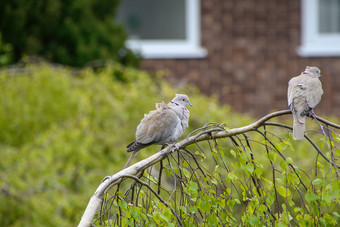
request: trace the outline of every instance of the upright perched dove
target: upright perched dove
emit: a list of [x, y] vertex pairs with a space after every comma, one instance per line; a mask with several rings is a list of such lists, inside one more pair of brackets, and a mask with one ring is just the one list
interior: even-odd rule
[[136, 134], [136, 140], [127, 145], [127, 152], [134, 152], [131, 156], [126, 166], [127, 166], [137, 151], [153, 144], [163, 145], [172, 143], [176, 142], [178, 138], [182, 136], [184, 131], [188, 126], [189, 115], [189, 111], [185, 106], [192, 106], [188, 96], [184, 94], [177, 94], [166, 106], [165, 102], [156, 104], [156, 110], [150, 111], [150, 113], [145, 115], [141, 122], [137, 127]]
[[287, 92], [288, 100], [288, 105], [293, 115], [293, 138], [296, 140], [302, 140], [304, 137], [305, 125], [306, 115], [313, 114], [313, 110], [320, 101], [323, 93], [322, 85], [319, 79], [321, 76], [320, 71], [317, 67], [313, 67], [307, 66], [304, 72], [303, 72], [298, 76], [291, 79], [288, 84], [288, 94]]

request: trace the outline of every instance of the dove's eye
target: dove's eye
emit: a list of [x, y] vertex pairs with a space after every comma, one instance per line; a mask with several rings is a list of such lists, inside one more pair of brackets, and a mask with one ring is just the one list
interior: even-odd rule
[[182, 100], [185, 101], [185, 99]]

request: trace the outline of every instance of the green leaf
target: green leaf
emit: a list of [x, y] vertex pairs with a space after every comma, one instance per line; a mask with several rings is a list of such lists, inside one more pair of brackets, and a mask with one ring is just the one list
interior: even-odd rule
[[183, 206], [180, 206], [180, 210], [184, 213], [187, 214], [187, 207]]
[[228, 200], [227, 203], [228, 207], [232, 210], [233, 206], [234, 206], [235, 202], [234, 200]]
[[286, 163], [288, 164], [292, 164], [293, 163], [293, 159], [289, 157], [286, 158]]
[[249, 224], [252, 226], [258, 226], [260, 223], [260, 219], [258, 217], [254, 216], [250, 216], [249, 219]]
[[288, 181], [294, 184], [298, 184], [300, 183], [299, 179], [296, 175], [296, 174], [292, 172], [288, 172], [287, 175], [287, 177]]
[[196, 207], [198, 206], [194, 206], [190, 207], [190, 213], [195, 214], [196, 213], [198, 208]]
[[219, 198], [218, 203], [220, 207], [224, 208], [225, 206], [225, 199], [223, 199]]
[[269, 159], [269, 160], [274, 161], [275, 161], [277, 155], [273, 150], [269, 150], [269, 153], [268, 151], [267, 155]]
[[287, 146], [288, 144], [288, 146], [291, 151], [294, 151], [294, 149], [290, 142], [286, 140], [284, 141], [283, 141]]
[[188, 188], [192, 191], [197, 191], [198, 190], [198, 186], [196, 182], [189, 182], [188, 184]]
[[340, 157], [340, 149], [336, 149], [338, 150], [335, 150], [335, 154]]
[[261, 204], [258, 209], [258, 210], [260, 213], [264, 213], [267, 209], [267, 207], [265, 205]]
[[326, 192], [323, 196], [323, 198], [326, 202], [329, 206], [330, 205], [332, 201], [333, 197], [333, 194], [330, 192]]
[[169, 221], [168, 217], [167, 217], [162, 213], [160, 213], [160, 217], [167, 223], [169, 223]]
[[302, 209], [299, 207], [295, 207], [294, 210], [295, 213], [297, 213]]
[[317, 162], [317, 167], [319, 168], [323, 168], [324, 167], [318, 160]]
[[252, 163], [248, 163], [246, 166], [246, 168], [245, 168], [247, 172], [249, 172], [251, 175], [254, 171], [254, 165]]
[[232, 157], [236, 158], [236, 152], [232, 149], [231, 148], [230, 153], [234, 156]]
[[281, 196], [286, 197], [290, 196], [291, 194], [290, 190], [289, 189], [282, 186], [278, 186], [280, 187], [277, 187], [277, 190]]
[[340, 218], [340, 214], [339, 213], [335, 211], [335, 212], [332, 213], [338, 218]]
[[262, 169], [260, 168], [256, 168], [255, 171], [256, 176], [259, 178], [261, 177], [262, 173]]
[[318, 200], [319, 198], [319, 196], [313, 193], [307, 192], [305, 195], [305, 197], [306, 201], [310, 204]]
[[186, 178], [190, 179], [191, 175], [191, 174], [187, 169], [183, 168], [181, 168], [181, 169], [183, 173]]
[[275, 201], [273, 196], [269, 195], [266, 197], [266, 202], [270, 205], [272, 205], [274, 202]]
[[314, 185], [318, 185], [322, 183], [323, 181], [320, 179], [318, 178], [312, 181], [313, 186]]
[[233, 180], [238, 179], [234, 172], [229, 172], [227, 175], [230, 180]]
[[283, 183], [282, 179], [278, 178], [276, 178], [276, 182], [283, 184], [281, 183]]
[[172, 178], [173, 174], [174, 173], [170, 170], [166, 168], [164, 170], [167, 177]]
[[182, 163], [183, 167], [188, 168], [189, 166], [190, 165], [186, 162], [188, 161], [183, 161]]
[[138, 210], [136, 207], [131, 206], [130, 208], [129, 206], [129, 213], [130, 213], [132, 217], [136, 219], [139, 215]]
[[287, 167], [287, 162], [284, 160], [283, 159], [280, 163], [280, 165], [281, 169], [285, 171]]
[[216, 165], [215, 167], [214, 174], [219, 174], [220, 170], [219, 172], [219, 165]]
[[218, 223], [218, 217], [217, 219], [216, 215], [210, 215], [208, 218], [208, 223], [211, 227], [212, 224], [212, 226], [216, 226]]
[[122, 208], [126, 209], [127, 208], [127, 204], [126, 201], [122, 200], [119, 200], [118, 205]]
[[211, 206], [210, 202], [205, 200], [204, 200], [200, 202], [199, 207], [202, 211], [206, 213], [210, 212]]
[[282, 147], [282, 143], [276, 143], [275, 146], [278, 151], [282, 152], [283, 148]]
[[240, 163], [242, 164], [246, 164], [246, 163], [248, 160], [247, 156], [245, 152], [242, 152], [240, 155]]
[[215, 178], [210, 181], [215, 185], [218, 185], [218, 180]]

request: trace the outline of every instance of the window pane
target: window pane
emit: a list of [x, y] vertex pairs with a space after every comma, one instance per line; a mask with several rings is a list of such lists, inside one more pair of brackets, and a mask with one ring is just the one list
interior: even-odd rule
[[340, 31], [340, 0], [319, 0], [319, 32], [322, 33], [339, 33]]
[[165, 39], [185, 39], [185, 0], [122, 0], [120, 8], [119, 8], [117, 17], [118, 21], [124, 25], [130, 38], [133, 39], [156, 39], [160, 40]]

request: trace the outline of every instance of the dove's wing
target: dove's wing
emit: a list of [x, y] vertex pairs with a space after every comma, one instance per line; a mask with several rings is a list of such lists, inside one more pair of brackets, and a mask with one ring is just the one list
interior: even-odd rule
[[317, 104], [321, 101], [321, 97], [323, 93], [322, 85], [320, 80], [316, 78], [311, 78], [307, 81], [306, 98], [307, 104], [311, 109], [315, 108]]
[[306, 115], [319, 103], [321, 99], [321, 95], [323, 94], [322, 85], [319, 79], [315, 77], [302, 73], [301, 75], [293, 78], [289, 81], [287, 96], [288, 104], [292, 112], [293, 116], [293, 138], [299, 140], [304, 138], [305, 125]]
[[188, 105], [192, 106], [190, 102], [188, 97], [184, 94], [176, 94], [175, 98], [167, 105], [164, 102], [160, 103], [156, 103], [156, 109], [145, 115], [141, 122], [137, 127], [136, 134], [136, 140], [127, 145], [127, 151], [130, 152], [134, 151], [135, 152], [148, 146], [153, 144], [157, 144], [162, 145], [172, 143], [177, 141], [177, 139], [181, 137], [184, 131], [188, 125], [189, 116], [189, 112], [186, 108], [187, 104]]
[[306, 116], [302, 116], [301, 113], [306, 109], [308, 109], [308, 107], [306, 99], [306, 94], [307, 86], [305, 82], [306, 78], [307, 79], [305, 75], [301, 74], [301, 75], [293, 78], [289, 81], [288, 86], [288, 90], [287, 94], [288, 104], [292, 112], [293, 116], [293, 138], [296, 140], [302, 140], [304, 137], [305, 126], [305, 122]]
[[307, 104], [306, 97], [307, 85], [306, 81], [309, 77], [301, 73], [301, 75], [293, 78], [289, 81], [288, 90], [287, 97], [288, 95], [288, 104], [293, 114], [296, 113], [296, 117], [299, 122], [304, 123], [305, 121], [305, 117], [301, 116], [301, 113], [305, 110], [309, 108]]
[[136, 136], [136, 140], [138, 143], [147, 144], [152, 143], [161, 144], [165, 141], [167, 141], [167, 138], [171, 137], [174, 131], [178, 124], [180, 124], [180, 120], [176, 114], [169, 108], [165, 106], [156, 110], [152, 111], [147, 115], [143, 119], [137, 129]]

